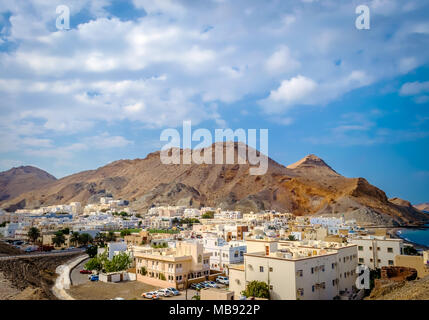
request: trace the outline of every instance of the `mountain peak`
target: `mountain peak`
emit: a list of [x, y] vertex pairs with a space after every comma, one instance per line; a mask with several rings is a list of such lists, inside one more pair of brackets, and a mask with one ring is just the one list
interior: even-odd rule
[[322, 159], [317, 156], [313, 154], [311, 154], [306, 156], [300, 160], [286, 167], [292, 169], [293, 169], [311, 166], [312, 167], [327, 167], [331, 169], [332, 170]]

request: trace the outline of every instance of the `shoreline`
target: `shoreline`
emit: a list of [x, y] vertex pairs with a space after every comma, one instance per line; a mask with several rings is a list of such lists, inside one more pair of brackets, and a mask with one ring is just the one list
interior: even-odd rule
[[414, 242], [407, 239], [401, 235], [402, 230], [405, 230], [405, 228], [392, 228], [388, 230], [388, 233], [392, 238], [401, 239], [405, 242], [404, 243], [412, 245], [417, 249], [425, 250], [429, 250], [429, 246], [424, 245], [417, 243]]

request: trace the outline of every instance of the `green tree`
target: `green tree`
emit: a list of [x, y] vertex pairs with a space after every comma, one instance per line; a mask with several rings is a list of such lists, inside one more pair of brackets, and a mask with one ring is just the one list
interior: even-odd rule
[[120, 252], [120, 253], [113, 256], [112, 260], [107, 260], [107, 254], [105, 259], [103, 256], [102, 260], [103, 266], [103, 270], [108, 273], [111, 272], [115, 272], [124, 270], [128, 269], [132, 262], [131, 258], [128, 254], [124, 252]]
[[65, 228], [61, 230], [64, 235], [66, 235], [70, 234], [70, 230], [67, 226], [67, 228]]
[[33, 244], [34, 243], [35, 243], [40, 236], [40, 230], [35, 227], [31, 227], [28, 232], [27, 235]]
[[54, 237], [52, 239], [53, 244], [57, 247], [61, 247], [65, 242], [66, 240], [64, 235], [62, 231], [57, 231], [59, 232], [56, 232]]
[[92, 258], [84, 265], [84, 268], [87, 270], [94, 270], [101, 271], [103, 266], [101, 261], [99, 257], [97, 256], [96, 256]]
[[246, 290], [242, 291], [242, 295], [249, 297], [264, 298], [269, 299], [270, 295], [269, 289], [268, 285], [264, 282], [256, 281], [250, 281], [246, 286]]
[[70, 242], [76, 246], [78, 244], [79, 240], [79, 233], [77, 232], [73, 232], [70, 237]]
[[165, 281], [166, 279], [165, 275], [162, 273], [159, 274], [159, 279]]
[[204, 213], [201, 218], [206, 219], [213, 219], [214, 217], [215, 212], [213, 211], [208, 211]]
[[296, 241], [296, 239], [294, 235], [289, 235], [288, 238], [288, 240], [292, 241]]
[[87, 245], [88, 244], [93, 240], [90, 234], [86, 233], [83, 233], [79, 235], [79, 240], [78, 242], [83, 245]]
[[122, 231], [121, 229], [120, 234], [122, 238], [127, 235], [130, 235], [131, 233], [131, 231], [127, 229], [123, 230]]
[[98, 249], [97, 246], [91, 246], [86, 249], [86, 252], [90, 258], [94, 258], [97, 254]]

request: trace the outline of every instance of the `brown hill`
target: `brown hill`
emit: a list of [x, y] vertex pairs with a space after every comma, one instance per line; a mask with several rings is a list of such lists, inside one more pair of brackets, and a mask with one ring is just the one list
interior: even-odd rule
[[22, 167], [13, 168], [9, 170], [0, 173], [0, 201], [2, 201], [15, 198], [25, 192], [40, 188], [56, 180], [56, 178], [48, 173], [42, 170], [35, 167], [29, 166], [20, 166]]
[[[96, 170], [86, 171], [63, 178], [38, 190], [31, 191], [2, 203], [2, 207], [8, 209], [20, 207], [32, 208], [47, 205], [77, 201], [84, 203], [96, 202], [102, 196], [110, 194], [117, 198], [129, 199], [136, 210], [145, 210], [153, 205], [164, 205], [217, 206], [228, 209], [238, 209], [244, 212], [271, 209], [292, 212], [297, 215], [312, 214], [344, 214], [348, 217], [371, 223], [406, 223], [418, 221], [428, 217], [413, 208], [407, 208], [389, 201], [383, 191], [371, 185], [364, 178], [346, 178], [338, 174], [320, 159], [315, 156], [308, 156], [294, 165], [285, 167], [268, 158], [268, 169], [266, 174], [259, 176], [250, 175], [248, 170], [252, 167], [247, 161], [243, 164], [210, 164], [166, 165], [161, 163], [159, 151], [148, 155], [145, 159], [125, 160], [116, 161]], [[234, 152], [237, 160], [238, 144], [234, 144]]]
[[424, 211], [425, 211], [429, 212], [429, 203], [424, 203], [420, 204], [413, 206], [419, 210]]

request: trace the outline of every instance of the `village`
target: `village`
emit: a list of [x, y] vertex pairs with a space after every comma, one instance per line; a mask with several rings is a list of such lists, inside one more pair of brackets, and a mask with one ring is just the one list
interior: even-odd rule
[[182, 206], [155, 206], [144, 212], [134, 212], [130, 207], [129, 201], [102, 196], [98, 203], [82, 206], [77, 201], [66, 205], [44, 207], [34, 210], [17, 210], [12, 213], [1, 211], [0, 216], [0, 240], [13, 246], [28, 255], [45, 253], [49, 254], [80, 251], [80, 255], [62, 267], [55, 287], [58, 295], [65, 299], [126, 299], [231, 300], [260, 299], [283, 300], [358, 300], [368, 294], [370, 278], [357, 281], [359, 274], [378, 275], [377, 284], [396, 279], [423, 278], [429, 274], [429, 251], [417, 250], [412, 245], [392, 236], [386, 229], [358, 223], [354, 220], [345, 220], [343, 216], [295, 216], [291, 213], [272, 210], [246, 213], [207, 207], [193, 208]]

